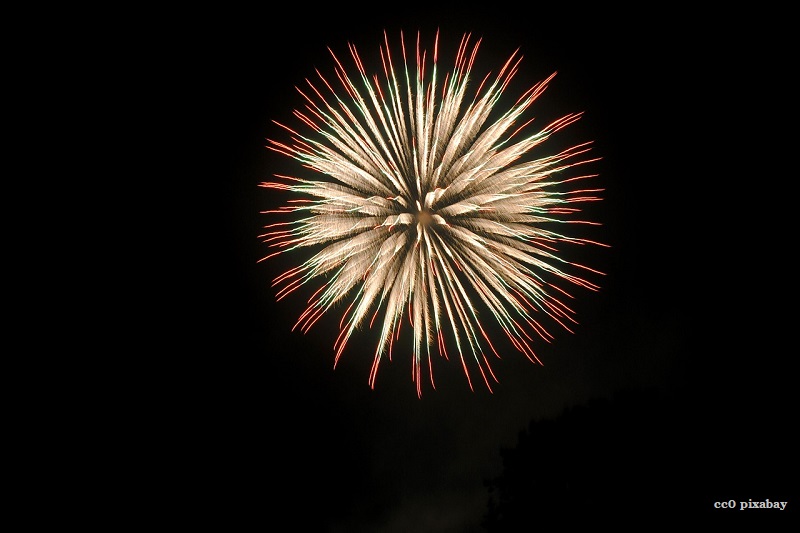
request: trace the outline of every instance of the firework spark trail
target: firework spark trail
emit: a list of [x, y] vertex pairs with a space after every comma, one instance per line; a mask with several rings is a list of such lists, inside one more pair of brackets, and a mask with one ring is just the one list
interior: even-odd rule
[[343, 93], [317, 70], [318, 83], [306, 79], [307, 89], [297, 89], [306, 102], [303, 110], [294, 110], [294, 116], [312, 132], [306, 135], [277, 122], [289, 135], [291, 142], [268, 141], [268, 148], [291, 158], [320, 175], [318, 180], [276, 175], [282, 181], [261, 183], [262, 187], [302, 195], [271, 213], [301, 215], [293, 221], [266, 225], [263, 241], [277, 250], [262, 259], [308, 246], [323, 246], [312, 258], [275, 279], [279, 300], [322, 275], [327, 280], [311, 298], [295, 326], [305, 332], [328, 311], [349, 297], [334, 347], [337, 363], [354, 331], [367, 319], [371, 328], [383, 308], [380, 338], [369, 378], [370, 387], [374, 387], [380, 360], [390, 355], [405, 314], [412, 328], [412, 376], [421, 397], [423, 367], [427, 367], [434, 388], [431, 347], [448, 359], [445, 332], [449, 332], [471, 389], [473, 385], [470, 368], [476, 366], [487, 388], [497, 380], [484, 353], [485, 344], [499, 357], [479, 319], [478, 301], [492, 314], [514, 346], [533, 362], [541, 363], [532, 348], [533, 334], [549, 343], [553, 337], [534, 315], [542, 313], [566, 329], [574, 312], [557, 298], [571, 295], [547, 279], [556, 278], [595, 291], [599, 286], [561, 269], [570, 268], [599, 272], [558, 257], [557, 243], [606, 245], [547, 229], [557, 224], [594, 224], [570, 218], [581, 210], [570, 205], [599, 200], [600, 189], [574, 189], [574, 183], [596, 175], [563, 176], [566, 170], [598, 160], [585, 158], [592, 143], [580, 144], [552, 155], [527, 160], [523, 158], [553, 134], [579, 120], [581, 113], [564, 116], [531, 135], [524, 134], [532, 119], [515, 127], [522, 115], [544, 91], [555, 74], [529, 88], [498, 120], [487, 122], [522, 61], [515, 51], [493, 79], [486, 74], [469, 100], [467, 89], [480, 41], [471, 44], [468, 33], [461, 40], [452, 70], [439, 85], [437, 32], [431, 65], [417, 35], [413, 66], [409, 64], [405, 39], [400, 34], [400, 62], [391, 54], [387, 35], [380, 50], [384, 83], [375, 75], [371, 80], [354, 45], [348, 45], [357, 76], [351, 77], [333, 50], [334, 71]]

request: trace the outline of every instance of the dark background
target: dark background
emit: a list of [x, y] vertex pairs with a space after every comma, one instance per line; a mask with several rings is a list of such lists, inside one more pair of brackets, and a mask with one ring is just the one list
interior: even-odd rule
[[[713, 522], [774, 521], [779, 511], [714, 510], [715, 501], [790, 500], [784, 519], [799, 504], [797, 487], [793, 350], [781, 340], [791, 328], [792, 301], [784, 296], [792, 276], [773, 235], [783, 226], [775, 210], [779, 155], [764, 148], [779, 134], [752, 127], [771, 115], [769, 93], [752, 93], [763, 75], [764, 59], [717, 15], [678, 10], [651, 13], [529, 5], [523, 9], [487, 4], [446, 9], [433, 6], [378, 8], [289, 5], [278, 8], [151, 14], [126, 42], [130, 59], [146, 49], [130, 80], [132, 109], [149, 124], [141, 144], [161, 156], [130, 186], [148, 190], [151, 201], [171, 214], [144, 263], [159, 283], [136, 335], [139, 355], [126, 360], [139, 381], [126, 411], [138, 426], [122, 478], [143, 489], [130, 498], [136, 509], [169, 511], [177, 524], [190, 519], [236, 530], [245, 524], [267, 530], [283, 522], [308, 531], [527, 531], [552, 514], [564, 523], [584, 518], [703, 519]], [[555, 343], [537, 348], [545, 366], [534, 365], [512, 350], [493, 366], [500, 381], [491, 393], [478, 384], [471, 392], [458, 363], [438, 364], [435, 392], [427, 385], [418, 399], [407, 356], [396, 346], [394, 361], [382, 363], [375, 391], [367, 383], [376, 334], [363, 330], [333, 370], [338, 315], [327, 317], [306, 335], [290, 331], [304, 305], [298, 297], [275, 303], [271, 280], [304, 254], [257, 264], [268, 250], [257, 238], [267, 220], [258, 212], [276, 205], [275, 195], [257, 186], [275, 173], [302, 172], [292, 162], [265, 149], [266, 138], [285, 138], [271, 121], [292, 122], [291, 110], [301, 103], [293, 88], [316, 69], [332, 73], [328, 45], [344, 60], [349, 42], [374, 61], [385, 30], [394, 44], [401, 29], [430, 41], [438, 27], [441, 42], [456, 44], [465, 31], [484, 39], [475, 68], [483, 73], [498, 66], [518, 47], [524, 56], [514, 93], [558, 70], [548, 90], [532, 108], [540, 123], [580, 110], [586, 114], [556, 142], [593, 141], [604, 201], [590, 208], [591, 217], [604, 223], [596, 237], [612, 247], [584, 252], [586, 262], [604, 272], [599, 293], [575, 290], [578, 325], [573, 335], [557, 330]]]

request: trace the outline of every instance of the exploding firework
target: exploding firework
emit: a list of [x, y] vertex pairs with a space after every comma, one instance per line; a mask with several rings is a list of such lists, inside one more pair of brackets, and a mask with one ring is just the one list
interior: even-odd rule
[[290, 136], [291, 141], [268, 140], [268, 148], [292, 158], [314, 173], [312, 177], [276, 175], [278, 181], [261, 183], [262, 187], [293, 193], [286, 206], [263, 213], [288, 214], [290, 219], [268, 224], [260, 238], [276, 250], [260, 260], [305, 247], [316, 247], [314, 255], [275, 279], [279, 300], [306, 284], [321, 283], [294, 327], [306, 331], [337, 304], [344, 309], [334, 347], [336, 365], [355, 331], [364, 324], [381, 329], [369, 378], [370, 387], [374, 387], [379, 363], [391, 353], [407, 314], [411, 328], [412, 378], [421, 397], [424, 367], [434, 388], [433, 359], [458, 357], [471, 389], [475, 368], [490, 391], [497, 380], [485, 349], [500, 357], [480, 319], [491, 314], [515, 347], [532, 361], [541, 364], [531, 345], [537, 337], [549, 342], [552, 338], [542, 318], [568, 329], [575, 313], [561, 299], [571, 297], [557, 281], [597, 290], [598, 286], [574, 274], [580, 270], [602, 273], [559, 257], [559, 243], [606, 245], [562, 233], [568, 225], [593, 223], [575, 219], [579, 203], [599, 200], [600, 189], [578, 189], [575, 184], [597, 175], [577, 175], [568, 169], [598, 160], [587, 158], [591, 141], [540, 158], [529, 155], [556, 132], [577, 121], [581, 113], [567, 115], [532, 133], [525, 133], [533, 119], [523, 121], [523, 115], [545, 89], [555, 74], [527, 89], [505, 112], [498, 111], [500, 98], [519, 69], [521, 59], [515, 51], [495, 76], [486, 75], [468, 92], [480, 40], [463, 35], [451, 70], [440, 82], [437, 31], [431, 59], [417, 37], [411, 62], [401, 32], [398, 56], [392, 54], [386, 33], [380, 51], [382, 74], [370, 77], [354, 45], [348, 45], [354, 71], [350, 73], [332, 50], [335, 81], [317, 71], [317, 79], [298, 89], [305, 101], [305, 109], [293, 111], [305, 133], [276, 122]]

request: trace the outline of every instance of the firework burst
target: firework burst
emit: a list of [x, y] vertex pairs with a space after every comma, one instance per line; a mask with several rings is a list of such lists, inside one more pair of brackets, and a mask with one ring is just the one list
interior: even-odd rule
[[526, 133], [532, 119], [522, 122], [524, 113], [546, 88], [554, 74], [525, 91], [502, 115], [497, 109], [500, 98], [517, 72], [521, 59], [515, 51], [495, 76], [485, 75], [470, 92], [472, 70], [480, 42], [463, 35], [452, 70], [440, 80], [437, 33], [431, 58], [421, 46], [418, 33], [411, 61], [401, 32], [398, 57], [392, 53], [384, 32], [381, 75], [369, 76], [354, 45], [348, 45], [354, 71], [350, 74], [332, 50], [335, 78], [318, 77], [298, 90], [306, 102], [304, 108], [293, 113], [308, 134], [276, 122], [289, 135], [290, 141], [268, 140], [268, 148], [292, 158], [314, 173], [314, 178], [276, 175], [278, 181], [261, 183], [262, 187], [293, 193], [286, 206], [263, 213], [289, 214], [291, 219], [268, 224], [260, 238], [276, 250], [260, 260], [308, 246], [318, 249], [313, 256], [275, 279], [279, 300], [314, 280], [321, 284], [295, 326], [305, 332], [335, 305], [344, 308], [334, 349], [336, 365], [355, 331], [364, 324], [381, 329], [368, 384], [374, 387], [380, 361], [391, 353], [406, 314], [412, 329], [412, 376], [421, 397], [424, 368], [433, 386], [433, 359], [458, 357], [471, 389], [476, 368], [487, 388], [497, 381], [485, 349], [500, 357], [481, 321], [481, 314], [491, 314], [515, 347], [533, 362], [542, 364], [532, 348], [533, 339], [552, 340], [542, 318], [568, 330], [575, 314], [561, 299], [571, 298], [558, 281], [595, 290], [599, 287], [573, 273], [582, 270], [601, 273], [559, 257], [558, 244], [603, 244], [565, 234], [558, 228], [593, 223], [575, 219], [578, 203], [599, 200], [600, 189], [578, 189], [576, 184], [595, 175], [577, 175], [566, 170], [597, 160], [586, 157], [592, 143], [582, 143], [554, 154], [534, 158], [529, 154], [555, 133], [578, 120], [581, 113], [567, 115], [532, 133]]

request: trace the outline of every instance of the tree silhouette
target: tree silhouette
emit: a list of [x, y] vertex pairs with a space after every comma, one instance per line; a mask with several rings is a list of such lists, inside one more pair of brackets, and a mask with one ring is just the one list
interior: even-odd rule
[[677, 437], [664, 399], [656, 391], [630, 391], [616, 395], [612, 400], [597, 400], [565, 410], [557, 419], [532, 421], [527, 431], [521, 432], [516, 448], [502, 450], [503, 468], [501, 475], [486, 482], [490, 495], [484, 526], [489, 532], [524, 531], [542, 518], [553, 518], [564, 524], [573, 523], [589, 518], [634, 518], [662, 514], [667, 495], [666, 479], [672, 479], [678, 468]]

